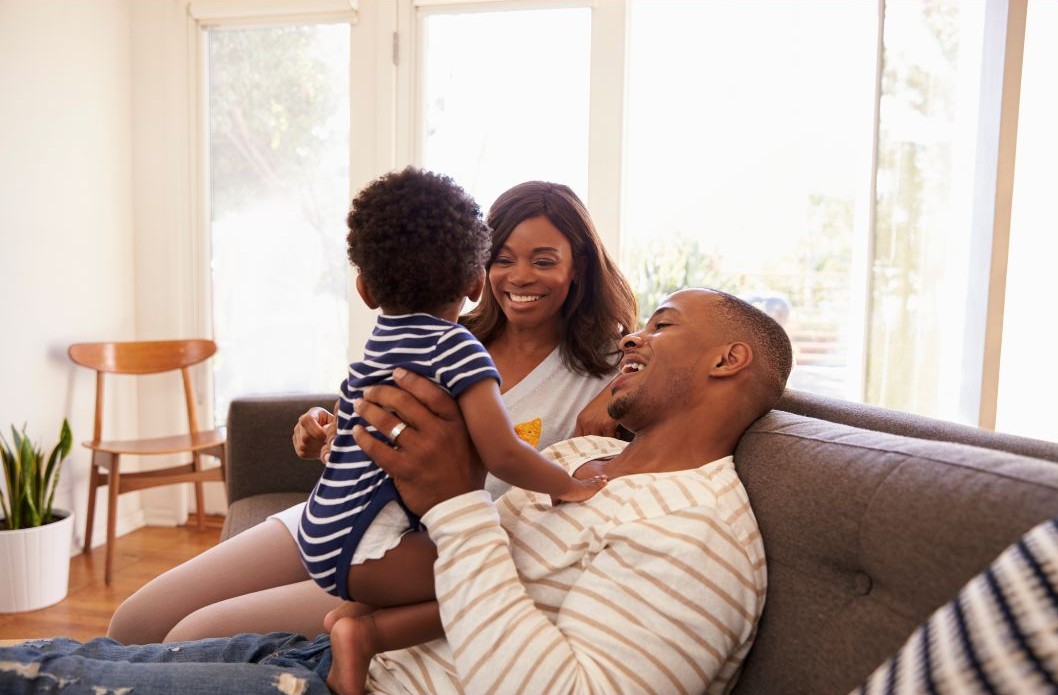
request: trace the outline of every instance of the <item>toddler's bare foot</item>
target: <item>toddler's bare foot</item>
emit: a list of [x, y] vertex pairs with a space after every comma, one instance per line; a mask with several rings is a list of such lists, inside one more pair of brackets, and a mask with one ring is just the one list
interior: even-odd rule
[[337, 620], [330, 631], [332, 656], [332, 665], [326, 681], [328, 687], [339, 695], [363, 695], [366, 691], [366, 682], [369, 664], [375, 652], [373, 648], [375, 637], [372, 627], [373, 622], [369, 614], [361, 617], [343, 617]]
[[337, 621], [345, 617], [357, 618], [375, 610], [374, 607], [354, 601], [344, 601], [340, 606], [328, 612], [324, 619], [323, 623], [325, 631], [330, 633]]
[[607, 476], [603, 475], [599, 475], [584, 479], [573, 478], [571, 487], [567, 492], [557, 497], [557, 501], [578, 502], [585, 501], [593, 496], [607, 484], [608, 480]]

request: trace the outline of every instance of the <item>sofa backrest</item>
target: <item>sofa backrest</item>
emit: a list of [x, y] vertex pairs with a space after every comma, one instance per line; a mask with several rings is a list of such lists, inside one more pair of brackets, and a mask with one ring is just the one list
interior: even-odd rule
[[[780, 407], [811, 411], [815, 417], [775, 410], [754, 424], [741, 441], [734, 456], [761, 530], [768, 560], [769, 591], [756, 642], [734, 691], [738, 694], [848, 693], [904, 642], [914, 629], [1020, 535], [1040, 521], [1058, 514], [1058, 446], [1021, 438], [1011, 438], [890, 411], [798, 394], [787, 395]], [[1006, 448], [1043, 455], [1047, 460], [1011, 453]], [[819, 417], [862, 423], [866, 428], [840, 424]], [[943, 440], [969, 439], [976, 445]], [[839, 413], [828, 410], [836, 402]]]
[[228, 414], [227, 460], [229, 468], [226, 478], [226, 488], [229, 505], [243, 498], [268, 493], [301, 492], [307, 497], [322, 473], [322, 463], [300, 460], [294, 452], [291, 437], [298, 417], [312, 407], [323, 407], [332, 411], [336, 398], [336, 394], [296, 394], [292, 395], [249, 396], [232, 399]]

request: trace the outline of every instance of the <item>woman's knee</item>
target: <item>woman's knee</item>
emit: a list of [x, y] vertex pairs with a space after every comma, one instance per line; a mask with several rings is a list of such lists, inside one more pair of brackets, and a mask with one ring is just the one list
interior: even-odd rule
[[151, 585], [148, 584], [122, 602], [113, 613], [105, 636], [126, 644], [147, 644], [160, 642], [172, 626], [172, 622], [166, 620], [164, 614], [157, 610], [158, 603], [152, 595]]
[[192, 612], [180, 620], [166, 633], [161, 641], [167, 643], [188, 641], [212, 637], [231, 636], [220, 628], [225, 622], [216, 615], [217, 611], [215, 606], [208, 606]]

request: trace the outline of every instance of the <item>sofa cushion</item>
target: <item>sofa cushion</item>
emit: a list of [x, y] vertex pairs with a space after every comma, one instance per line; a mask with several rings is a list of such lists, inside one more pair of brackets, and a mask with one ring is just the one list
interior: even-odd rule
[[221, 540], [225, 540], [261, 522], [273, 514], [305, 501], [307, 497], [307, 493], [291, 492], [285, 493], [268, 493], [245, 497], [230, 504], [221, 534]]
[[254, 495], [279, 492], [301, 492], [306, 499], [322, 472], [323, 466], [321, 462], [300, 460], [292, 447], [292, 432], [299, 416], [314, 406], [332, 409], [336, 398], [335, 394], [300, 394], [292, 395], [241, 397], [231, 401], [228, 414], [228, 466], [226, 485], [229, 504]]
[[955, 595], [959, 588], [1013, 541], [1038, 522], [1058, 514], [1058, 464], [963, 444], [926, 440], [854, 428], [776, 410], [755, 423], [737, 447], [735, 462], [760, 525], [768, 561], [769, 589], [758, 637], [734, 693], [846, 693], [872, 672], [932, 611]]

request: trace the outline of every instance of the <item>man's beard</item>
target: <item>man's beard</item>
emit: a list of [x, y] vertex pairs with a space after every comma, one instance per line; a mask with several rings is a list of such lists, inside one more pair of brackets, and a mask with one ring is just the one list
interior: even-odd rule
[[635, 408], [634, 399], [636, 394], [633, 390], [633, 392], [622, 396], [612, 397], [607, 406], [608, 415], [616, 421], [620, 422]]
[[667, 377], [665, 387], [659, 390], [648, 391], [641, 385], [618, 396], [612, 396], [607, 405], [607, 410], [610, 417], [617, 421], [629, 431], [636, 432], [641, 425], [643, 420], [662, 412], [670, 412], [675, 405], [689, 402], [693, 389], [690, 372], [679, 374], [671, 374]]
[[660, 403], [651, 404], [648, 396], [644, 393], [642, 388], [636, 388], [628, 392], [611, 398], [608, 404], [607, 410], [610, 417], [617, 421], [629, 431], [634, 432], [638, 429], [639, 423], [645, 414], [650, 412], [652, 407], [660, 407]]

